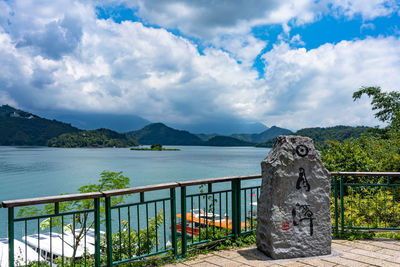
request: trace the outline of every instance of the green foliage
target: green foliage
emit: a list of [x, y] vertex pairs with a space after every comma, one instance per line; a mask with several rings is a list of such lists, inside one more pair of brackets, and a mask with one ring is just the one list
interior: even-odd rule
[[376, 237], [384, 238], [388, 238], [393, 239], [400, 240], [400, 233], [398, 232], [379, 232], [381, 233], [376, 233]]
[[[353, 96], [355, 100], [366, 94], [373, 97], [372, 105], [374, 110], [380, 110], [375, 114], [379, 119], [390, 123], [385, 129], [373, 129], [366, 132], [360, 137], [347, 140], [343, 142], [333, 141], [328, 143], [321, 151], [321, 159], [329, 171], [363, 171], [400, 172], [400, 94], [397, 92], [381, 93], [379, 87], [362, 87], [359, 91], [355, 92]], [[350, 178], [346, 181], [372, 182], [369, 178]], [[400, 178], [392, 179], [392, 183], [400, 183]], [[379, 182], [375, 179], [373, 182]]]
[[122, 229], [116, 233], [112, 233], [113, 251], [113, 259], [126, 259], [134, 257], [139, 255], [143, 255], [151, 253], [155, 246], [159, 244], [159, 239], [156, 235], [157, 231], [155, 230], [163, 224], [164, 220], [162, 214], [163, 210], [160, 210], [155, 218], [149, 218], [149, 224], [148, 228], [138, 230], [140, 231], [130, 229], [128, 222], [122, 219]]
[[162, 144], [152, 144], [151, 147], [152, 150], [162, 150]]
[[398, 114], [400, 110], [400, 92], [393, 91], [388, 93], [382, 92], [380, 87], [367, 87], [363, 86], [357, 91], [353, 93], [353, 97], [354, 101], [361, 98], [365, 93], [369, 97], [373, 97], [371, 102], [373, 110], [377, 110], [375, 117], [384, 122], [388, 122], [390, 123], [395, 119]]
[[[356, 190], [350, 188], [343, 199], [345, 209], [344, 212], [344, 226], [361, 227], [369, 227], [373, 228], [382, 227], [399, 227], [400, 217], [400, 202], [398, 197], [398, 193], [387, 190], [372, 188], [363, 188], [354, 192]], [[334, 205], [332, 204], [331, 207], [331, 212], [332, 222], [334, 225]], [[339, 220], [339, 227], [341, 227], [341, 220]], [[338, 207], [341, 206], [339, 198]], [[331, 202], [334, 203], [334, 197]]]
[[67, 133], [51, 139], [47, 142], [47, 146], [54, 147], [64, 147], [68, 148], [77, 147], [122, 147], [137, 146], [138, 144], [135, 139], [124, 134], [121, 134], [111, 130], [105, 129], [97, 129], [99, 130], [82, 131], [75, 133]]
[[357, 230], [351, 229], [353, 230], [349, 230], [342, 233], [340, 232], [338, 235], [339, 239], [340, 238], [346, 239], [350, 241], [357, 240], [371, 240], [375, 237], [376, 233], [371, 231], [363, 231]]

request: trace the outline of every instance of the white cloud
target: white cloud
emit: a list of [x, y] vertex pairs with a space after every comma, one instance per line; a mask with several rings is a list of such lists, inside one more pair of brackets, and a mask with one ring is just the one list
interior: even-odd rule
[[304, 48], [296, 49], [290, 49], [288, 45], [283, 43], [264, 55], [266, 66], [266, 75], [265, 80], [271, 89], [267, 94], [272, 104], [257, 116], [266, 122], [294, 128], [296, 129], [313, 125], [324, 125], [324, 126], [341, 124], [362, 125], [375, 125], [379, 122], [374, 118], [369, 99], [365, 98], [354, 103], [352, 99], [352, 93], [362, 86], [378, 85], [387, 90], [399, 90], [400, 77], [398, 74], [400, 70], [400, 40], [395, 38], [386, 38], [376, 39], [370, 38], [365, 40], [350, 41], [342, 41], [336, 45], [326, 44], [316, 49], [308, 51]]
[[338, 15], [344, 15], [347, 17], [351, 18], [358, 14], [359, 14], [366, 20], [372, 19], [377, 17], [386, 16], [398, 12], [399, 8], [399, 3], [395, 0], [350, 0], [352, 1], [346, 0], [333, 0], [335, 1], [329, 0], [331, 1], [326, 1], [330, 6], [331, 4], [331, 9], [336, 11]]
[[[66, 1], [63, 8], [51, 2], [48, 7], [42, 9], [30, 2], [16, 3], [11, 8], [15, 14], [5, 19], [12, 21], [1, 26], [8, 31], [0, 32], [0, 60], [3, 70], [0, 74], [0, 102], [8, 102], [21, 108], [59, 110], [92, 111], [139, 115], [152, 121], [163, 121], [167, 123], [194, 123], [216, 117], [220, 118], [233, 117], [263, 122], [270, 126], [274, 124], [293, 129], [314, 126], [326, 126], [340, 124], [359, 124], [376, 125], [367, 98], [353, 104], [352, 92], [363, 85], [379, 85], [388, 90], [396, 90], [400, 80], [400, 39], [389, 38], [343, 41], [335, 45], [327, 44], [309, 51], [303, 48], [293, 49], [284, 41], [262, 56], [266, 64], [265, 77], [258, 79], [258, 72], [251, 67], [254, 60], [266, 44], [247, 33], [249, 25], [271, 21], [282, 23], [293, 17], [297, 18], [297, 23], [303, 23], [313, 19], [313, 12], [300, 14], [302, 10], [312, 9], [313, 2], [301, 1], [292, 4], [260, 6], [254, 17], [250, 16], [254, 6], [244, 10], [242, 15], [237, 13], [244, 6], [230, 7], [226, 4], [215, 4], [219, 8], [208, 16], [214, 19], [204, 23], [201, 14], [206, 14], [210, 7], [198, 1], [186, 6], [181, 0], [173, 2], [179, 7], [153, 1], [140, 2], [144, 9], [160, 3], [158, 8], [148, 10], [147, 20], [157, 15], [167, 16], [165, 23], [181, 25], [187, 31], [193, 30], [194, 35], [219, 33], [210, 39], [214, 45], [207, 48], [200, 55], [197, 45], [185, 38], [173, 34], [164, 29], [147, 27], [137, 22], [116, 23], [111, 20], [97, 19], [93, 8], [88, 4]], [[41, 42], [49, 36], [57, 36], [57, 48], [73, 40], [73, 46], [54, 52], [47, 42]], [[218, 20], [217, 15], [222, 9], [232, 17]], [[177, 19], [170, 15], [180, 7], [181, 17]], [[301, 45], [301, 36], [294, 36], [290, 41]], [[69, 18], [75, 18], [81, 27], [76, 28]], [[279, 12], [290, 12], [279, 21]], [[76, 33], [79, 38], [70, 38], [69, 33]], [[226, 34], [219, 34], [223, 29]], [[22, 43], [28, 40], [32, 43]]]

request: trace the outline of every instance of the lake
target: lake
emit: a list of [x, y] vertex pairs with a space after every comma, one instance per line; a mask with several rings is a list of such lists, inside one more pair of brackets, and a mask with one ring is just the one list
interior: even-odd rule
[[[97, 182], [100, 174], [103, 170], [114, 171], [120, 171], [131, 179], [131, 186], [137, 186], [196, 179], [254, 174], [259, 174], [261, 170], [260, 164], [271, 149], [250, 147], [208, 147], [186, 146], [164, 146], [168, 148], [178, 148], [182, 151], [132, 151], [128, 148], [72, 148], [74, 149], [39, 147], [0, 147], [0, 201], [16, 199], [57, 195], [61, 193], [75, 193], [80, 186]], [[4, 236], [6, 231], [6, 209], [0, 209], [0, 237]]]

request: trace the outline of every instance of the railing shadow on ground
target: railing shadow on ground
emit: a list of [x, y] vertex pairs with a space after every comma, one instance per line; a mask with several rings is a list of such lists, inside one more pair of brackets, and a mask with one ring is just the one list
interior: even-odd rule
[[[236, 238], [241, 235], [254, 232], [257, 224], [257, 202], [260, 192], [260, 175], [227, 177], [161, 184], [100, 192], [28, 199], [3, 201], [0, 207], [8, 209], [8, 239], [0, 239], [3, 253], [7, 255], [4, 266], [48, 266], [56, 264], [60, 266], [110, 266], [130, 263], [142, 259], [149, 259], [157, 257], [185, 257], [188, 249], [217, 240]], [[331, 210], [333, 231], [336, 236], [349, 229], [375, 230], [400, 230], [400, 184], [391, 183], [392, 177], [400, 177], [400, 173], [372, 173], [332, 172], [332, 195]], [[378, 183], [353, 183], [354, 177], [372, 177]], [[125, 196], [125, 203], [115, 200]]]

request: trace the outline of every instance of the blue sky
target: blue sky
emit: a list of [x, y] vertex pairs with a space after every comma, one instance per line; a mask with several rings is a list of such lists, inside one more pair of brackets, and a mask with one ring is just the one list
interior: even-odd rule
[[96, 1], [43, 0], [39, 1], [0, 1], [0, 60], [3, 70], [0, 74], [0, 104], [7, 104], [44, 115], [78, 113], [136, 115], [154, 122], [161, 121], [180, 128], [197, 131], [203, 127], [205, 132], [224, 131], [220, 128], [243, 129], [243, 125], [259, 123], [269, 126], [276, 125], [294, 130], [306, 127], [345, 125], [378, 125], [366, 97], [354, 103], [351, 96], [353, 92], [362, 86], [377, 85], [386, 91], [399, 90], [400, 78], [400, 5], [398, 1], [373, 0], [334, 1], [321, 0], [265, 1], [247, 0], [215, 1], [173, 0]]

